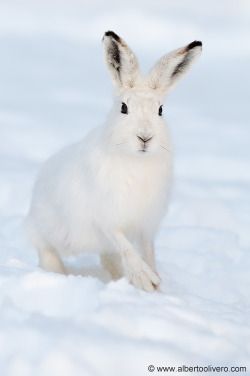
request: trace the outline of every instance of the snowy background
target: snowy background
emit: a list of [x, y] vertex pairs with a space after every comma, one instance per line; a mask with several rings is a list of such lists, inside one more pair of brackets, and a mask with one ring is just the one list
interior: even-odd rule
[[[250, 61], [250, 3], [246, 0], [201, 1], [137, 0], [116, 1], [50, 0], [1, 0], [0, 5], [0, 376], [108, 376], [149, 375], [148, 365], [190, 365], [247, 366], [250, 373], [250, 127], [249, 121]], [[112, 103], [112, 89], [109, 76], [104, 65], [101, 37], [108, 28], [123, 36], [137, 53], [143, 69], [147, 69], [165, 52], [184, 45], [196, 39], [204, 41], [203, 56], [167, 100], [165, 110], [175, 146], [175, 185], [169, 211], [157, 239], [157, 262], [162, 281], [162, 293], [149, 294], [135, 289], [125, 281], [105, 282], [94, 260], [83, 257], [78, 264], [73, 260], [67, 265], [87, 274], [87, 268], [92, 276], [64, 276], [44, 272], [38, 268], [36, 254], [23, 236], [22, 223], [30, 201], [33, 182], [43, 161], [63, 146], [80, 139], [92, 128], [103, 121]]]

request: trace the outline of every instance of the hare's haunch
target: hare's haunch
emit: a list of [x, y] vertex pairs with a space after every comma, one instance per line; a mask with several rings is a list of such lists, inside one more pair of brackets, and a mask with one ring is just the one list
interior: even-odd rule
[[27, 221], [30, 237], [39, 254], [40, 264], [44, 269], [57, 272], [66, 272], [60, 257], [85, 252], [99, 252], [103, 267], [107, 269], [113, 278], [126, 277], [134, 286], [149, 291], [159, 288], [160, 280], [155, 268], [154, 251], [154, 239], [167, 207], [169, 191], [171, 183], [172, 161], [172, 152], [166, 124], [164, 118], [163, 100], [166, 94], [190, 67], [195, 59], [201, 52], [201, 42], [195, 41], [162, 57], [145, 77], [140, 72], [136, 56], [124, 41], [112, 31], [107, 31], [103, 38], [106, 62], [116, 89], [116, 96], [113, 108], [105, 124], [89, 133], [81, 142], [66, 148], [51, 158], [45, 163], [35, 184], [32, 201]]

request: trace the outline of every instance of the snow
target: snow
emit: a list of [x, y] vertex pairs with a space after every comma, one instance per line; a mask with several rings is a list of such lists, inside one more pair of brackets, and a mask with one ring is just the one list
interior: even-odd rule
[[[249, 94], [250, 78], [248, 74], [250, 54], [249, 43], [249, 2], [242, 0], [199, 2], [194, 0], [157, 2], [146, 0], [119, 2], [112, 0], [33, 1], [2, 0], [0, 4], [0, 42], [1, 48], [0, 71], [0, 280], [0, 374], [4, 376], [71, 376], [148, 375], [147, 365], [185, 365], [244, 366], [250, 368], [250, 200]], [[68, 260], [67, 265], [72, 274], [65, 276], [45, 272], [37, 267], [37, 255], [23, 235], [22, 223], [30, 201], [33, 182], [43, 161], [63, 146], [80, 139], [92, 128], [103, 121], [111, 104], [112, 90], [102, 57], [101, 36], [106, 29], [112, 29], [123, 36], [137, 53], [144, 69], [148, 69], [155, 60], [167, 51], [200, 38], [204, 43], [203, 55], [187, 77], [169, 97], [166, 103], [165, 110], [175, 146], [175, 183], [168, 215], [163, 223], [156, 242], [157, 262], [162, 281], [162, 293], [149, 294], [135, 289], [124, 280], [113, 282], [101, 271], [97, 260], [88, 256]]]

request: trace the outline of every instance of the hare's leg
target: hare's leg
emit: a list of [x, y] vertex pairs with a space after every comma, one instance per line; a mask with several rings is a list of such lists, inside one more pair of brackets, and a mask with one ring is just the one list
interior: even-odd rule
[[155, 258], [155, 254], [154, 245], [153, 241], [146, 236], [144, 235], [143, 234], [139, 240], [139, 246], [140, 244], [142, 254], [144, 259], [151, 268], [157, 275], [156, 263]]
[[156, 268], [155, 255], [154, 247], [152, 243], [150, 242], [151, 243], [146, 243], [144, 249], [145, 255], [145, 259], [149, 266], [156, 272]]
[[144, 238], [142, 238], [140, 242], [140, 244], [143, 256], [144, 259], [147, 263], [152, 269], [152, 270], [156, 271], [155, 255], [153, 242]]
[[47, 248], [39, 249], [39, 266], [48, 271], [64, 274], [66, 274], [65, 268], [63, 263], [62, 261], [56, 252], [52, 247], [45, 247]]
[[122, 232], [115, 232], [110, 239], [115, 247], [115, 248], [119, 253], [121, 257], [124, 273], [124, 274], [132, 284], [139, 288], [143, 289], [147, 291], [152, 291], [156, 289], [160, 282], [159, 278], [156, 274], [144, 260], [141, 257], [137, 251], [135, 250], [133, 246], [128, 240]]
[[119, 254], [111, 253], [104, 253], [106, 254], [101, 254], [101, 263], [104, 269], [106, 269], [110, 274], [112, 278], [112, 279], [116, 280], [122, 278], [124, 274], [123, 271], [122, 262], [121, 258]]
[[[143, 236], [140, 240], [139, 244], [140, 244], [143, 257], [146, 262], [152, 269], [159, 279], [160, 281], [160, 277], [157, 271], [155, 258], [155, 254], [154, 245], [152, 240], [147, 238], [147, 236]], [[159, 291], [160, 291], [160, 284], [159, 284], [156, 289]]]

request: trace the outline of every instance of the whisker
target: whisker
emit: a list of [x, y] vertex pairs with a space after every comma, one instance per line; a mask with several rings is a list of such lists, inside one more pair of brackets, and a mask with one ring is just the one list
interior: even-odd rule
[[167, 151], [170, 152], [172, 151], [168, 149], [164, 146], [160, 145], [160, 147], [161, 147]]
[[120, 143], [114, 145], [117, 146], [127, 143], [125, 142], [122, 142]]

